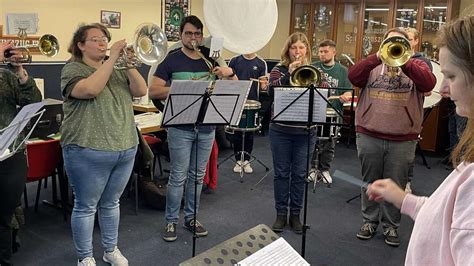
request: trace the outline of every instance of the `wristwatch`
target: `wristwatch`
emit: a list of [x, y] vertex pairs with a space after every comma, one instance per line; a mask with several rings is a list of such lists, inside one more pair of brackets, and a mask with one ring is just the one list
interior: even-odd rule
[[230, 78], [231, 78], [235, 76], [235, 72], [234, 72], [233, 68], [231, 68], [232, 72], [232, 74], [227, 77]]

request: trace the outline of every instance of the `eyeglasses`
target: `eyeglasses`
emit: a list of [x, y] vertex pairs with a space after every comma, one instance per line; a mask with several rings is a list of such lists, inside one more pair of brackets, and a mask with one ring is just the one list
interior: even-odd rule
[[95, 43], [103, 42], [108, 43], [109, 41], [108, 37], [104, 37], [106, 36], [102, 37], [94, 37], [84, 40], [87, 41], [91, 41]]
[[194, 37], [200, 37], [202, 36], [202, 32], [198, 31], [197, 32], [185, 31], [184, 34], [186, 37], [192, 37], [194, 34]]

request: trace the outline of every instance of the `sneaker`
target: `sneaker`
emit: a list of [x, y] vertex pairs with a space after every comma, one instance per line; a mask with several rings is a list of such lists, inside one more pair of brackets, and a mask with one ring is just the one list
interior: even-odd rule
[[314, 182], [316, 179], [316, 169], [312, 168], [310, 171], [308, 176], [307, 179], [308, 182]]
[[242, 169], [241, 164], [242, 166], [242, 161], [238, 160], [240, 161], [237, 161], [233, 169], [233, 172], [238, 173], [242, 172], [241, 171], [241, 167]]
[[113, 266], [129, 266], [128, 261], [123, 255], [117, 247], [116, 246], [112, 252], [104, 252], [103, 258], [103, 262], [104, 261], [112, 265]]
[[393, 228], [394, 227], [389, 227], [384, 231], [385, 239], [385, 243], [390, 246], [397, 247], [400, 245], [400, 241], [398, 237], [397, 229]]
[[[196, 220], [196, 235], [199, 236], [207, 236], [208, 234], [208, 232], [199, 221]], [[194, 233], [194, 220], [192, 219], [190, 220], [185, 222], [183, 226], [185, 228], [190, 231]]]
[[412, 193], [411, 184], [411, 182], [407, 182], [405, 189], [405, 192], [408, 193]]
[[95, 266], [96, 264], [96, 262], [94, 258], [92, 257], [87, 257], [83, 259], [82, 260], [77, 262], [77, 266]]
[[251, 166], [249, 161], [245, 160], [243, 164], [244, 172], [247, 173], [253, 173], [253, 170]]
[[357, 238], [364, 240], [367, 240], [371, 238], [375, 235], [375, 227], [370, 223], [364, 223], [357, 234]]
[[287, 216], [285, 215], [277, 215], [277, 217], [272, 227], [272, 229], [273, 231], [278, 233], [279, 232], [283, 232], [284, 227], [286, 226], [287, 220]]
[[322, 178], [324, 184], [325, 183], [332, 184], [332, 178], [329, 172], [330, 171], [322, 171], [322, 174], [324, 178]]
[[172, 223], [167, 223], [165, 227], [163, 235], [163, 239], [168, 242], [171, 242], [176, 240], [177, 239], [176, 228], [176, 224]]

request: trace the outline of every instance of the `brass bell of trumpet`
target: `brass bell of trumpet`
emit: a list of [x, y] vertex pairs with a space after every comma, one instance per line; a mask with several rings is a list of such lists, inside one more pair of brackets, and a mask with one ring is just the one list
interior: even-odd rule
[[[59, 51], [59, 43], [57, 39], [54, 35], [48, 34], [44, 34], [46, 35], [41, 36], [39, 40], [37, 45], [26, 45], [13, 47], [9, 49], [4, 52], [5, 56], [4, 63], [31, 63], [32, 57], [30, 53], [30, 49], [34, 48], [38, 48], [41, 53], [42, 54], [48, 57], [53, 57], [57, 55]], [[11, 50], [16, 50], [20, 51], [21, 57], [16, 58], [12, 58]]]
[[133, 43], [124, 48], [122, 55], [118, 58], [113, 68], [120, 70], [136, 68], [140, 67], [143, 63], [151, 66], [152, 65], [160, 63], [166, 56], [167, 52], [167, 37], [163, 30], [158, 26], [152, 23], [143, 23], [137, 27], [134, 36]]
[[295, 86], [308, 86], [311, 84], [318, 86], [321, 80], [321, 74], [319, 70], [315, 67], [311, 65], [307, 64], [308, 65], [303, 65], [298, 67], [291, 73], [290, 80], [290, 85]]
[[385, 65], [392, 67], [398, 67], [404, 65], [413, 55], [413, 51], [409, 42], [405, 37], [399, 36], [393, 36], [385, 39], [382, 43], [379, 50], [380, 58]]

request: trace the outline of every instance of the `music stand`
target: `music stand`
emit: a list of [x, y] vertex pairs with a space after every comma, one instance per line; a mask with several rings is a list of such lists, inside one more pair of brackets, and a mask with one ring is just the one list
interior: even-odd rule
[[[317, 125], [345, 126], [345, 123], [338, 123], [326, 122], [326, 110], [328, 105], [333, 108], [338, 115], [345, 121], [343, 114], [338, 110], [333, 105], [328, 99], [328, 90], [354, 90], [345, 88], [326, 88], [318, 87], [313, 84], [311, 84], [306, 87], [283, 86], [274, 88], [275, 99], [274, 106], [274, 116], [270, 122], [283, 122], [297, 126], [304, 126], [307, 132], [307, 148], [306, 177], [309, 173], [310, 160], [309, 156], [310, 150], [311, 135], [311, 130]], [[303, 223], [302, 242], [301, 257], [305, 257], [306, 230], [310, 228], [307, 224], [307, 204], [308, 182], [305, 182], [303, 210]], [[316, 183], [316, 178], [314, 182]]]
[[171, 85], [169, 94], [165, 104], [161, 126], [166, 127], [170, 127], [186, 125], [193, 126], [196, 133], [195, 164], [194, 201], [194, 222], [193, 235], [192, 256], [195, 257], [195, 249], [197, 236], [196, 231], [197, 188], [198, 182], [197, 177], [198, 161], [197, 157], [198, 153], [197, 143], [199, 139], [199, 132], [198, 128], [201, 126], [230, 125], [237, 125], [240, 120], [240, 118], [246, 98], [250, 89], [251, 81], [233, 80], [203, 81], [184, 80], [175, 80]]
[[[12, 156], [20, 149], [23, 144], [30, 136], [45, 110], [39, 111], [44, 105], [44, 102], [38, 102], [40, 103], [35, 103], [24, 106], [11, 122], [8, 126], [0, 130], [0, 161], [6, 160], [8, 158]], [[36, 116], [40, 116], [33, 125], [27, 134], [19, 144], [17, 141], [20, 134], [31, 119]], [[11, 152], [7, 149], [13, 145], [13, 149]]]

